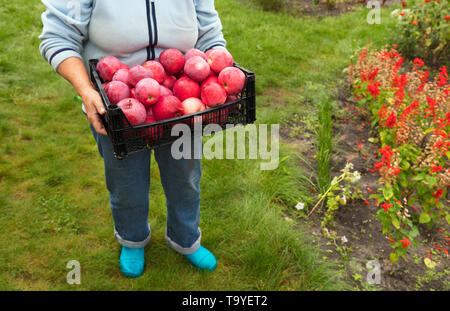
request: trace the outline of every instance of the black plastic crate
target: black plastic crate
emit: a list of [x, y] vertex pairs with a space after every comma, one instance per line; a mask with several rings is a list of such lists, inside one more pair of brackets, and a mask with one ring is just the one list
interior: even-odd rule
[[194, 123], [202, 119], [202, 133], [205, 126], [212, 123], [217, 124], [224, 130], [226, 124], [243, 125], [252, 123], [256, 120], [255, 113], [255, 74], [239, 66], [235, 62], [234, 66], [242, 70], [246, 76], [246, 81], [243, 89], [240, 95], [240, 99], [193, 114], [160, 121], [148, 124], [133, 126], [131, 124], [119, 107], [110, 103], [102, 85], [102, 81], [96, 69], [98, 59], [91, 59], [89, 62], [91, 80], [101, 96], [106, 112], [101, 118], [113, 146], [115, 157], [121, 159], [133, 153], [148, 149], [152, 149], [169, 144], [178, 139], [180, 136], [172, 136], [171, 131], [172, 127], [177, 124], [183, 123], [189, 126], [193, 134], [194, 131]]

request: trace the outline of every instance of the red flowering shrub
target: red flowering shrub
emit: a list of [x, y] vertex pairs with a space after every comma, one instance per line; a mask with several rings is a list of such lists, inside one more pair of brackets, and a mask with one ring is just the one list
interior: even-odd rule
[[396, 10], [392, 13], [397, 19], [397, 23], [394, 30], [395, 38], [395, 42], [399, 44], [398, 48], [404, 56], [409, 58], [418, 57], [425, 60], [430, 65], [435, 66], [442, 64], [450, 67], [450, 46], [449, 39], [450, 35], [449, 12], [449, 5], [448, 0], [424, 0], [412, 1], [402, 1], [402, 9]]
[[393, 48], [386, 48], [376, 51], [366, 47], [359, 53], [355, 63], [349, 66], [349, 80], [354, 92], [354, 97], [358, 103], [370, 110], [373, 116], [372, 126], [377, 128], [382, 146], [378, 151], [382, 158], [375, 163], [373, 170], [379, 173], [380, 193], [370, 196], [377, 200], [379, 207], [378, 216], [383, 226], [383, 233], [389, 234], [394, 251], [391, 255], [393, 262], [400, 256], [405, 256], [410, 243], [416, 246], [417, 242], [413, 239], [418, 235], [417, 223], [422, 223], [432, 227], [444, 219], [450, 224], [449, 205], [445, 200], [450, 184], [450, 151], [450, 102], [448, 98], [450, 91], [448, 80], [447, 68], [443, 65], [432, 79], [428, 70], [424, 70], [424, 62], [416, 57], [413, 63], [413, 70], [400, 74], [404, 58]]

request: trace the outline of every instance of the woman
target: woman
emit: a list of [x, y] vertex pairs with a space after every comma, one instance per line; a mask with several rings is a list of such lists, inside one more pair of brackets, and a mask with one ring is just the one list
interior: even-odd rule
[[[226, 42], [223, 37], [221, 23], [212, 0], [136, 0], [132, 1], [110, 0], [84, 0], [78, 1], [56, 0], [42, 0], [48, 9], [42, 14], [43, 28], [40, 49], [42, 55], [58, 73], [70, 82], [83, 100], [83, 109], [88, 119], [101, 156], [104, 160], [106, 185], [109, 192], [111, 209], [114, 222], [115, 236], [122, 247], [119, 266], [124, 275], [131, 277], [139, 277], [144, 271], [144, 248], [149, 242], [151, 229], [148, 220], [151, 151], [140, 152], [129, 156], [123, 160], [118, 160], [114, 157], [110, 141], [99, 117], [105, 111], [99, 95], [90, 82], [87, 63], [89, 59], [100, 58], [109, 55], [115, 56], [130, 67], [158, 57], [164, 49], [175, 48], [185, 52], [194, 47], [203, 51], [213, 48], [225, 48]], [[155, 157], [160, 170], [161, 180], [166, 195], [167, 213], [166, 242], [177, 252], [184, 255], [197, 268], [213, 271], [217, 263], [214, 255], [200, 244], [201, 236], [199, 225], [200, 207], [199, 209], [201, 166], [200, 160], [186, 159], [175, 160], [170, 153], [170, 146], [155, 149]]]

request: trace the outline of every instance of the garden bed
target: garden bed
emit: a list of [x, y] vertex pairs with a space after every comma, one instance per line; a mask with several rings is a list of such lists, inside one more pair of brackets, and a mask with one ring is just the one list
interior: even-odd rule
[[[445, 237], [440, 233], [439, 229], [429, 230], [424, 225], [420, 227], [419, 243], [417, 248], [409, 248], [407, 261], [401, 259], [393, 265], [389, 258], [391, 250], [390, 243], [382, 231], [382, 226], [377, 217], [377, 212], [379, 208], [369, 196], [377, 191], [378, 174], [369, 171], [379, 157], [375, 155], [379, 145], [367, 141], [373, 134], [367, 121], [368, 117], [350, 99], [347, 93], [347, 99], [340, 103], [343, 113], [335, 120], [334, 137], [342, 137], [337, 142], [331, 165], [333, 176], [337, 175], [347, 162], [353, 163], [355, 169], [361, 173], [359, 186], [366, 200], [354, 200], [337, 211], [334, 218], [335, 225], [334, 229], [339, 237], [346, 239], [346, 244], [340, 240], [336, 241], [338, 246], [347, 251], [349, 256], [345, 259], [345, 252], [336, 250], [336, 246], [322, 236], [321, 217], [324, 213], [315, 213], [311, 216], [312, 223], [310, 228], [321, 240], [326, 249], [331, 250], [330, 258], [343, 260], [348, 273], [349, 279], [357, 287], [363, 289], [402, 290], [448, 290], [449, 282], [448, 258], [436, 249], [435, 245], [441, 245], [446, 243]], [[371, 260], [379, 260], [381, 272], [381, 284], [377, 286], [370, 286], [366, 281], [367, 269], [365, 264]], [[424, 260], [431, 253], [430, 259], [438, 264], [433, 270], [425, 265]]]
[[[449, 225], [447, 192], [448, 186], [448, 132], [449, 125], [447, 76], [445, 67], [440, 68], [438, 73], [430, 73], [423, 68], [424, 64], [420, 59], [414, 59], [414, 66], [402, 66], [404, 59], [393, 49], [386, 48], [378, 51], [363, 47], [356, 62], [349, 67], [349, 86], [341, 87], [334, 109], [334, 125], [332, 131], [334, 146], [330, 163], [332, 182], [327, 190], [321, 189], [320, 199], [314, 207], [308, 206], [308, 217], [300, 205], [301, 213], [289, 212], [288, 217], [299, 216], [299, 226], [306, 218], [309, 229], [327, 254], [326, 258], [340, 259], [351, 281], [360, 289], [407, 290], [448, 290], [450, 278], [448, 266]], [[365, 266], [371, 262], [379, 265], [381, 280], [376, 286], [366, 281], [370, 267]], [[292, 137], [302, 142], [302, 135], [291, 135], [295, 131], [291, 130], [284, 133], [289, 143], [295, 146]]]
[[[335, 212], [333, 230], [339, 238], [334, 240], [324, 237], [321, 223], [325, 207], [319, 208], [308, 218], [294, 211], [289, 211], [286, 216], [288, 220], [296, 219], [297, 225], [311, 233], [321, 247], [327, 259], [339, 261], [346, 271], [349, 283], [353, 285], [355, 289], [372, 290], [449, 290], [450, 272], [448, 265], [448, 259], [441, 251], [437, 250], [436, 245], [443, 245], [448, 242], [445, 237], [438, 229], [430, 230], [423, 226], [419, 227], [420, 233], [418, 240], [419, 244], [417, 248], [409, 248], [407, 260], [401, 259], [394, 264], [390, 260], [391, 245], [386, 236], [382, 234], [382, 226], [377, 217], [378, 208], [373, 199], [369, 199], [370, 194], [377, 192], [377, 187], [378, 174], [370, 171], [377, 159], [378, 144], [369, 142], [374, 135], [367, 120], [369, 116], [351, 101], [349, 92], [341, 88], [338, 100], [340, 113], [335, 118], [333, 131], [334, 137], [338, 137], [335, 142], [335, 149], [331, 160], [332, 176], [337, 176], [348, 162], [353, 164], [353, 169], [359, 171], [361, 175], [358, 186], [362, 191], [365, 200], [361, 199], [353, 200]], [[300, 134], [296, 134], [286, 126], [282, 132], [283, 139], [292, 146], [301, 146], [305, 140], [311, 142], [309, 137], [310, 131], [306, 130]], [[381, 283], [377, 285], [371, 285], [366, 282], [368, 270], [366, 264], [372, 260], [376, 260], [380, 263]], [[315, 148], [309, 145], [298, 150], [310, 163], [314, 163], [314, 154]], [[424, 260], [428, 256], [436, 265], [433, 269], [426, 267]], [[295, 129], [295, 124], [290, 124], [290, 129]]]

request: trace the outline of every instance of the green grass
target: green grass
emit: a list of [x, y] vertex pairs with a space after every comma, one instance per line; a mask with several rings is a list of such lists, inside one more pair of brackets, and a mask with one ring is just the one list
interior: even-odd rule
[[[144, 275], [137, 279], [125, 279], [118, 270], [119, 245], [114, 238], [107, 191], [104, 184], [103, 165], [87, 122], [74, 98], [75, 93], [69, 84], [51, 70], [39, 54], [40, 14], [45, 7], [38, 1], [0, 1], [0, 209], [0, 290], [318, 290], [348, 289], [342, 279], [342, 274], [333, 263], [323, 262], [319, 249], [301, 229], [285, 219], [284, 213], [299, 201], [311, 204], [315, 199], [309, 188], [309, 181], [299, 164], [296, 150], [282, 142], [280, 152], [280, 168], [273, 171], [261, 171], [257, 160], [203, 160], [201, 229], [203, 233], [203, 244], [213, 250], [220, 262], [215, 273], [202, 273], [191, 267], [184, 258], [169, 249], [164, 240], [165, 220], [165, 199], [154, 159], [151, 170], [152, 181], [150, 211], [150, 221], [153, 229], [152, 240], [146, 250], [148, 263]], [[316, 113], [322, 100], [314, 100], [313, 105], [303, 100], [302, 94], [307, 84], [322, 85], [325, 99], [339, 79], [353, 49], [370, 39], [377, 44], [385, 43], [387, 24], [367, 25], [363, 11], [335, 18], [316, 19], [307, 17], [296, 19], [289, 16], [263, 12], [230, 0], [220, 0], [215, 3], [221, 17], [229, 49], [240, 64], [256, 73], [257, 87], [257, 117], [259, 123], [278, 123], [289, 118], [294, 113]], [[71, 259], [81, 262], [82, 276], [80, 287], [66, 284], [67, 264]]]

